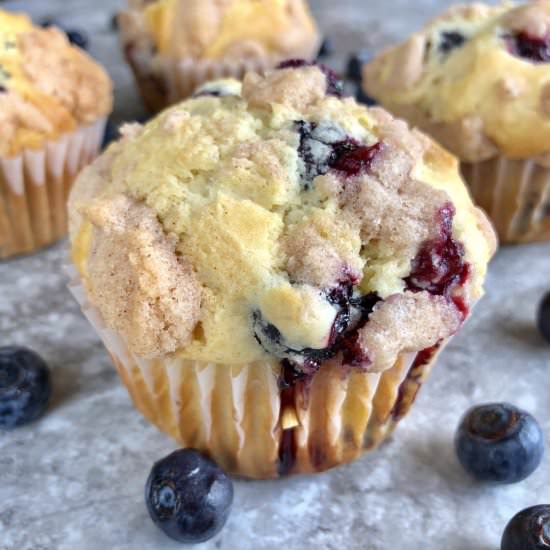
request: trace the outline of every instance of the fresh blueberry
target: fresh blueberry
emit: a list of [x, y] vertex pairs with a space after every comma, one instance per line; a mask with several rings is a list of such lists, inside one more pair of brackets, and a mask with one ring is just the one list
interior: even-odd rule
[[146, 483], [145, 494], [146, 505], [153, 521], [167, 535], [177, 541], [190, 544], [203, 542], [215, 536], [223, 527], [227, 520], [233, 500], [233, 486], [231, 481], [221, 469], [212, 461], [193, 449], [183, 449], [174, 452], [156, 463], [153, 467]]
[[85, 33], [79, 30], [67, 30], [66, 33], [68, 39], [70, 43], [80, 48], [86, 50], [88, 43], [88, 39]]
[[550, 549], [550, 505], [536, 505], [523, 510], [514, 516], [507, 525], [503, 533], [500, 546], [501, 550], [537, 550]]
[[49, 368], [42, 358], [34, 352], [24, 347], [9, 346], [0, 348], [0, 428], [11, 429], [31, 422], [41, 416], [46, 409], [51, 393], [51, 388]]
[[360, 82], [362, 78], [362, 69], [363, 65], [367, 63], [373, 57], [369, 50], [365, 49], [358, 52], [355, 52], [350, 55], [348, 59], [346, 73], [346, 77], [351, 80], [355, 82]]
[[541, 334], [546, 341], [550, 343], [550, 292], [548, 292], [543, 298], [539, 306], [537, 316], [537, 322], [538, 328]]
[[325, 37], [323, 40], [321, 45], [317, 56], [318, 58], [329, 57], [329, 56], [334, 55], [333, 54], [335, 50], [334, 44], [330, 37]]
[[502, 483], [513, 483], [521, 481], [534, 472], [541, 462], [544, 448], [543, 435], [538, 423], [532, 415], [507, 403], [492, 403], [475, 407], [469, 410], [462, 419], [455, 437], [455, 446], [459, 461], [467, 472], [478, 480]]

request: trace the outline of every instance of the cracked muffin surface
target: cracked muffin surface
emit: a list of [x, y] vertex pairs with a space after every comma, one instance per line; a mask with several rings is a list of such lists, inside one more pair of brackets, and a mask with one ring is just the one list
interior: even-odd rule
[[520, 5], [505, 3], [499, 6], [476, 4], [452, 7], [402, 44], [388, 48], [363, 68], [363, 87], [387, 109], [430, 133], [464, 162], [477, 162], [504, 155], [512, 159], [532, 159], [542, 166], [550, 167], [550, 0], [536, 0]]
[[263, 76], [248, 73], [242, 85], [233, 80], [207, 84], [192, 98], [169, 109], [144, 126], [134, 125], [123, 127], [123, 137], [82, 173], [74, 187], [69, 205], [73, 256], [92, 304], [98, 308], [106, 325], [122, 335], [130, 351], [145, 358], [173, 354], [186, 359], [231, 365], [273, 359], [301, 374], [313, 374], [324, 362], [337, 358], [350, 367], [379, 372], [389, 369], [400, 354], [433, 347], [456, 332], [481, 294], [487, 263], [495, 248], [494, 234], [484, 215], [473, 205], [459, 175], [456, 159], [423, 135], [380, 109], [367, 109], [350, 98], [342, 98], [332, 71], [308, 63], [292, 62]]

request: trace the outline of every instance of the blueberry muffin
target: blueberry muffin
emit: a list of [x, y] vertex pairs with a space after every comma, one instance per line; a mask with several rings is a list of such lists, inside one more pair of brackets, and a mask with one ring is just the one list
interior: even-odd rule
[[231, 77], [241, 79], [246, 71], [259, 71], [274, 67], [282, 60], [292, 58], [314, 59], [320, 46], [320, 36], [305, 0], [129, 0], [129, 8], [119, 15], [121, 39], [125, 55], [134, 73], [140, 91], [147, 108], [154, 112], [192, 95], [197, 86], [209, 80]]
[[70, 45], [64, 34], [54, 28], [34, 28], [28, 16], [0, 11], [0, 154], [0, 258], [32, 251], [51, 243], [65, 234], [67, 226], [66, 201], [70, 186], [78, 170], [96, 156], [101, 139], [106, 115], [110, 112], [112, 103], [110, 81], [104, 70], [79, 49]]
[[456, 159], [420, 133], [380, 109], [367, 109], [350, 98], [339, 98], [340, 87], [327, 68], [295, 62], [264, 75], [247, 74], [242, 84], [234, 80], [208, 84], [193, 98], [167, 110], [146, 125], [123, 127], [123, 137], [80, 175], [70, 198], [72, 252], [76, 268], [72, 289], [104, 341], [138, 409], [156, 425], [179, 440], [183, 446], [202, 449], [232, 473], [258, 478], [323, 470], [358, 457], [364, 450], [375, 447], [408, 411], [438, 352], [462, 325], [480, 296], [488, 262], [495, 248], [495, 236], [483, 213], [474, 207], [461, 180]]
[[363, 88], [390, 111], [429, 133], [461, 159], [463, 174], [476, 201], [489, 213], [502, 242], [525, 242], [550, 239], [550, 0], [535, 0], [519, 7], [509, 3], [494, 7], [478, 4], [453, 7], [401, 44], [385, 51], [363, 68]]

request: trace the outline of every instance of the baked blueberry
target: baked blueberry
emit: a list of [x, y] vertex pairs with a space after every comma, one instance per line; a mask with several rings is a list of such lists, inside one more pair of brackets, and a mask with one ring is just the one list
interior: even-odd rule
[[229, 515], [233, 499], [233, 484], [223, 471], [212, 461], [193, 449], [182, 449], [172, 453], [163, 459], [155, 463], [146, 482], [145, 497], [147, 508], [152, 519], [157, 526], [170, 537], [180, 542], [191, 544], [203, 542], [215, 536], [224, 526]]
[[342, 129], [332, 123], [312, 123], [305, 121], [296, 121], [295, 125], [298, 131], [300, 138], [298, 153], [304, 164], [302, 171], [302, 184], [305, 190], [309, 189], [315, 177], [326, 174], [331, 169], [338, 171], [347, 176], [355, 176], [368, 171], [373, 161], [384, 145], [380, 141], [372, 145], [365, 145], [346, 135]]
[[513, 483], [521, 481], [533, 473], [539, 465], [543, 455], [544, 445], [542, 431], [538, 423], [532, 415], [508, 403], [492, 403], [475, 407], [469, 410], [462, 419], [455, 437], [455, 446], [458, 458], [465, 470], [478, 480], [502, 483]]
[[432, 240], [427, 241], [413, 260], [411, 274], [405, 279], [409, 290], [416, 291], [424, 290], [436, 295], [449, 295], [456, 285], [463, 285], [469, 276], [470, 269], [464, 258], [464, 246], [452, 238], [453, 219], [455, 214], [455, 207], [450, 203], [446, 203], [437, 213], [439, 228], [439, 236]]
[[438, 46], [440, 52], [446, 55], [448, 54], [453, 50], [462, 46], [467, 40], [465, 36], [461, 33], [457, 31], [446, 31], [441, 33], [440, 40]]
[[501, 550], [539, 550], [550, 549], [550, 505], [537, 505], [525, 509], [514, 516], [507, 525], [503, 533], [500, 546]]
[[0, 428], [7, 429], [12, 429], [29, 423], [41, 416], [45, 412], [51, 393], [50, 373], [47, 365], [39, 355], [27, 348], [15, 346], [0, 347]]
[[543, 298], [539, 306], [537, 314], [537, 325], [540, 332], [543, 337], [546, 341], [550, 343], [550, 292], [548, 292]]
[[550, 36], [540, 37], [533, 36], [526, 32], [518, 32], [507, 38], [508, 48], [511, 54], [536, 63], [546, 62], [550, 62]]

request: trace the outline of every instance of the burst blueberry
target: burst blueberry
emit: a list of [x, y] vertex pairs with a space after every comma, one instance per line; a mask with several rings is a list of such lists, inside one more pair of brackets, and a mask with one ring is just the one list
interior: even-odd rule
[[231, 481], [217, 464], [193, 449], [182, 449], [172, 453], [154, 465], [147, 480], [145, 491], [146, 504], [150, 515], [155, 524], [167, 535], [177, 541], [190, 544], [203, 542], [215, 536], [224, 526], [229, 515], [233, 499], [233, 486]]
[[465, 470], [475, 478], [482, 481], [502, 483], [513, 483], [521, 481], [533, 473], [539, 465], [543, 456], [544, 446], [542, 431], [534, 416], [512, 405], [505, 403], [491, 403], [472, 408], [464, 416], [456, 433], [455, 446], [458, 458]]
[[39, 355], [27, 348], [15, 346], [0, 347], [0, 428], [7, 429], [12, 429], [29, 423], [43, 415], [46, 409], [51, 393], [50, 371], [47, 365]]
[[536, 505], [523, 510], [514, 516], [507, 525], [503, 533], [501, 541], [501, 550], [539, 550], [550, 549], [550, 505]]

